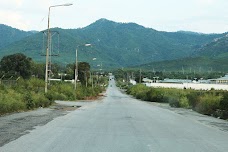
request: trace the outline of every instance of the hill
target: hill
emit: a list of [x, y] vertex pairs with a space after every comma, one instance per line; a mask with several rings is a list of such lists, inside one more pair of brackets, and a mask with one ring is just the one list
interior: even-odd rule
[[228, 71], [228, 62], [227, 57], [214, 58], [214, 59], [207, 57], [189, 57], [180, 59], [173, 60], [156, 62], [152, 62], [147, 64], [139, 65], [141, 66], [130, 67], [130, 69], [142, 69], [148, 71], [166, 71], [166, 72], [170, 71], [190, 73], [195, 72], [197, 73], [202, 72], [210, 72], [214, 71], [221, 72], [219, 71], [226, 72]]
[[[104, 19], [101, 19], [84, 28], [76, 29], [64, 29], [56, 28], [51, 31], [58, 31], [60, 36], [60, 45], [59, 43], [60, 56], [52, 59], [58, 63], [65, 64], [74, 62], [75, 58], [75, 50], [78, 45], [88, 43], [93, 44], [93, 47], [85, 48], [79, 50], [79, 60], [92, 63], [94, 67], [102, 62], [105, 68], [116, 67], [121, 67], [137, 65], [151, 62], [171, 60], [183, 58], [191, 56], [197, 50], [217, 38], [223, 37], [225, 34], [205, 34], [186, 32], [164, 32], [155, 30], [150, 28], [146, 28], [140, 25], [133, 23], [118, 23]], [[19, 41], [13, 43], [9, 46], [0, 49], [1, 57], [5, 55], [20, 52], [25, 54], [37, 61], [43, 61], [46, 59], [39, 54], [46, 51], [44, 46], [47, 44], [44, 41], [42, 32], [33, 34]], [[53, 47], [57, 46], [56, 42], [53, 38]], [[96, 57], [96, 62], [91, 60]]]
[[214, 39], [213, 41], [205, 45], [196, 51], [195, 54], [199, 56], [206, 56], [212, 58], [219, 58], [223, 57], [228, 56], [228, 33], [225, 34], [225, 35], [219, 38]]
[[12, 44], [12, 43], [23, 39], [24, 38], [33, 34], [33, 32], [28, 32], [24, 31], [14, 28], [11, 27], [3, 24], [0, 24], [0, 49], [7, 46], [7, 45]]

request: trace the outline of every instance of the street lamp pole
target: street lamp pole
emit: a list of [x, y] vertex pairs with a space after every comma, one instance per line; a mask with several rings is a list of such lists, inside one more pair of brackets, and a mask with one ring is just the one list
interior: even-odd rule
[[45, 77], [45, 93], [47, 93], [48, 81], [48, 74], [49, 70], [48, 72], [49, 57], [50, 43], [50, 11], [52, 7], [68, 6], [74, 5], [70, 3], [66, 3], [68, 4], [57, 5], [51, 6], [49, 7], [48, 18], [48, 29], [47, 38], [47, 42], [46, 57], [46, 62]]
[[82, 46], [88, 47], [86, 46], [91, 46], [91, 44], [85, 44], [83, 45], [78, 45], [76, 48], [76, 53], [75, 51], [76, 56], [75, 65], [75, 79], [74, 84], [75, 82], [74, 87], [74, 88], [76, 91], [77, 85], [78, 71], [78, 48]]
[[77, 80], [78, 74], [78, 49], [76, 47], [76, 54], [75, 67], [75, 87], [74, 85], [76, 91]]
[[[93, 81], [93, 74], [91, 69], [90, 75], [92, 86], [92, 88], [94, 88]], [[94, 58], [92, 59], [93, 61], [97, 59], [98, 58]]]

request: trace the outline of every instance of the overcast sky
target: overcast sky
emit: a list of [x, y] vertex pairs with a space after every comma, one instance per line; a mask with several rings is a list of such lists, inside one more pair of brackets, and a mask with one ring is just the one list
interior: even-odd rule
[[206, 33], [222, 33], [228, 31], [228, 0], [1, 0], [0, 5], [0, 23], [24, 30], [43, 30], [47, 28], [48, 7], [52, 5], [68, 3], [73, 3], [73, 5], [68, 7], [51, 8], [51, 20], [50, 27], [71, 28], [75, 28], [84, 27], [92, 23], [101, 18], [104, 18], [118, 22], [134, 22], [141, 25], [161, 31], [180, 31], [178, 30], [192, 31]]

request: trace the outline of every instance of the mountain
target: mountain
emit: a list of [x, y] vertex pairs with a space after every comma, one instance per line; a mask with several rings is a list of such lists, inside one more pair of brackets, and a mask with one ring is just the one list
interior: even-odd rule
[[224, 33], [219, 37], [214, 39], [210, 42], [203, 45], [194, 51], [191, 57], [173, 60], [168, 61], [154, 62], [149, 63], [138, 66], [133, 67], [133, 69], [137, 69], [142, 68], [142, 69], [151, 71], [153, 70], [164, 71], [162, 70], [169, 71], [179, 71], [183, 72], [183, 70], [190, 72], [190, 70], [199, 72], [199, 71], [203, 72], [214, 71], [223, 71], [227, 72], [228, 68], [228, 59], [227, 61], [228, 55], [228, 33]]
[[211, 42], [207, 44], [206, 44], [196, 51], [195, 54], [199, 56], [206, 56], [212, 58], [219, 58], [224, 56], [228, 57], [228, 33], [224, 33], [226, 34], [221, 37], [215, 39]]
[[24, 38], [33, 34], [33, 32], [28, 32], [24, 31], [14, 28], [11, 27], [3, 24], [0, 24], [0, 49], [7, 46], [8, 45], [12, 43], [23, 39]]
[[186, 72], [197, 72], [195, 73], [202, 72], [208, 72], [215, 71], [220, 72], [218, 71], [223, 71], [227, 72], [228, 66], [228, 62], [227, 57], [216, 58], [202, 57], [189, 57], [185, 58], [167, 61], [153, 62], [149, 63], [138, 66], [130, 67], [130, 69], [141, 69], [149, 71], [164, 71], [169, 72], [167, 71]]
[[[77, 29], [64, 29], [56, 28], [50, 30], [59, 32], [59, 45], [58, 42], [58, 34], [52, 37], [53, 46], [55, 53], [59, 51], [61, 56], [52, 58], [54, 62], [63, 64], [72, 63], [75, 61], [75, 50], [78, 45], [88, 43], [90, 43], [94, 46], [85, 48], [78, 48], [79, 60], [90, 62], [95, 69], [96, 65], [102, 63], [104, 68], [124, 67], [148, 63], [153, 61], [154, 62], [179, 59], [191, 56], [199, 49], [208, 44], [217, 38], [224, 37], [226, 34], [206, 34], [186, 32], [164, 32], [149, 28], [144, 27], [135, 23], [119, 23], [107, 20], [108, 19], [101, 19], [86, 27]], [[45, 53], [46, 43], [46, 36], [41, 32], [39, 32], [26, 37], [3, 48], [0, 48], [1, 56], [18, 52], [24, 53], [26, 55], [31, 57], [35, 60], [44, 62], [46, 58], [39, 55]], [[96, 57], [96, 62], [91, 60]]]

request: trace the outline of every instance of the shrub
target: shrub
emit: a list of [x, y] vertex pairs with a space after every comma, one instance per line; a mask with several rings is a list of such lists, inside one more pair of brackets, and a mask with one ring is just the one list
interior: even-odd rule
[[44, 94], [38, 94], [34, 93], [32, 94], [33, 100], [34, 105], [35, 103], [35, 107], [46, 107], [50, 105], [51, 105], [52, 102], [47, 98], [46, 98]]
[[61, 99], [58, 99], [59, 95], [58, 93], [52, 90], [49, 90], [46, 94], [45, 92], [45, 96], [48, 100], [52, 101], [59, 100]]
[[0, 93], [0, 114], [8, 113], [13, 112], [22, 111], [20, 110], [24, 110], [26, 109], [26, 105], [23, 101], [22, 103], [22, 96], [14, 91], [14, 90], [9, 89], [8, 92]]
[[146, 92], [146, 97], [148, 101], [155, 102], [163, 102], [164, 96], [163, 89], [161, 89], [155, 88], [157, 89], [154, 88], [150, 88], [150, 90]]
[[84, 99], [85, 96], [84, 91], [82, 87], [78, 87], [76, 91], [76, 99], [80, 100]]
[[53, 95], [48, 95], [48, 98], [53, 100], [74, 100], [75, 98], [74, 89], [72, 84], [68, 83], [56, 83], [52, 85], [50, 90]]
[[216, 110], [217, 109], [219, 108], [221, 99], [222, 99], [222, 96], [215, 96], [214, 94], [208, 93], [206, 94], [205, 94], [199, 97], [199, 102], [196, 106], [196, 108], [195, 108], [197, 112], [201, 112], [200, 113], [209, 115], [214, 113]]
[[228, 112], [228, 92], [223, 92], [222, 95], [223, 97], [220, 102], [219, 108], [222, 110], [224, 110]]
[[180, 98], [179, 106], [183, 108], [189, 108], [190, 107], [188, 99], [186, 96], [184, 96]]
[[32, 96], [30, 92], [28, 92], [24, 94], [23, 100], [26, 105], [27, 109], [31, 109], [35, 108], [35, 103], [33, 101]]
[[128, 88], [127, 93], [136, 97], [137, 95], [138, 93], [139, 95], [138, 94], [139, 97], [141, 92], [145, 92], [149, 90], [149, 88], [142, 84], [137, 84], [139, 85], [135, 85]]
[[171, 96], [167, 99], [169, 100], [169, 105], [172, 107], [180, 107], [180, 105], [179, 100], [175, 97]]
[[189, 106], [194, 109], [195, 109], [195, 108], [198, 103], [200, 99], [200, 96], [202, 96], [202, 92], [197, 91], [193, 90], [195, 91], [192, 91], [188, 94], [186, 96], [189, 102]]
[[189, 92], [188, 90], [172, 89], [167, 89], [165, 95], [165, 99], [168, 100], [168, 101], [170, 105], [170, 106], [175, 107], [183, 107], [187, 108], [189, 107], [189, 103], [187, 97], [186, 97]]

